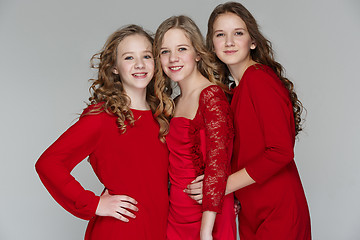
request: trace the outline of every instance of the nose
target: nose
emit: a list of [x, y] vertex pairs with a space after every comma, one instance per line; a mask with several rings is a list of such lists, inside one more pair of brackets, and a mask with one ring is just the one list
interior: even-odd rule
[[233, 36], [232, 38], [231, 34], [229, 37], [229, 34], [226, 38], [225, 46], [228, 47], [234, 46]]
[[177, 56], [176, 52], [171, 52], [170, 55], [169, 61], [172, 62], [177, 62], [178, 60], [178, 54]]
[[135, 69], [143, 69], [145, 65], [144, 66], [144, 62], [142, 58], [138, 59], [137, 59], [135, 63]]

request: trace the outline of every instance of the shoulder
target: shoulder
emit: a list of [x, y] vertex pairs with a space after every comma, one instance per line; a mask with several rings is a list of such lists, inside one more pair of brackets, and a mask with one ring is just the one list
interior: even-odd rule
[[202, 90], [200, 94], [200, 103], [206, 103], [210, 101], [212, 99], [227, 100], [225, 94], [220, 86], [216, 85], [209, 85]]
[[269, 67], [265, 65], [261, 64], [256, 64], [249, 67], [248, 68], [245, 72], [242, 79], [243, 81], [251, 84], [252, 83], [258, 83], [264, 81], [265, 81], [268, 79], [276, 79], [277, 77], [274, 71]]
[[256, 64], [251, 66], [245, 71], [245, 72], [242, 79], [241, 80], [243, 85], [250, 89], [256, 89], [261, 88], [259, 89], [265, 88], [263, 89], [270, 88], [277, 89], [279, 90], [284, 88], [284, 87], [281, 81], [274, 71], [268, 66], [261, 64]]
[[89, 120], [95, 121], [99, 121], [103, 119], [110, 118], [114, 117], [114, 115], [110, 113], [107, 112], [104, 107], [104, 103], [102, 102], [98, 103], [89, 105], [85, 108], [80, 116], [80, 119], [86, 118]]

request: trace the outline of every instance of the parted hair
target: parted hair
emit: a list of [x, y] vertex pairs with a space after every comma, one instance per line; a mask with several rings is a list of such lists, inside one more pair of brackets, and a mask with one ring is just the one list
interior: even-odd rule
[[[296, 136], [302, 129], [302, 120], [301, 115], [303, 111], [303, 106], [298, 98], [294, 88], [294, 84], [289, 79], [285, 77], [284, 69], [281, 64], [275, 61], [273, 48], [271, 42], [263, 36], [259, 29], [257, 22], [250, 12], [241, 4], [237, 2], [226, 2], [226, 3], [218, 5], [211, 14], [208, 21], [208, 29], [206, 39], [206, 44], [209, 50], [215, 55], [214, 50], [213, 38], [214, 32], [213, 26], [215, 21], [219, 15], [227, 13], [233, 13], [240, 17], [245, 23], [248, 31], [252, 39], [256, 44], [256, 48], [251, 50], [250, 53], [252, 60], [270, 67], [274, 71], [288, 91], [293, 107], [293, 111], [295, 123], [295, 128]], [[220, 59], [215, 56], [216, 59], [222, 68], [220, 78], [224, 83], [228, 81], [230, 73], [226, 65], [220, 61]]]
[[165, 33], [171, 29], [179, 29], [183, 30], [186, 36], [191, 41], [196, 53], [200, 56], [200, 60], [197, 63], [197, 68], [199, 72], [211, 82], [216, 84], [223, 88], [224, 92], [229, 90], [218, 78], [219, 74], [218, 71], [219, 67], [214, 59], [214, 55], [210, 53], [206, 47], [204, 38], [201, 33], [201, 32], [193, 20], [187, 16], [181, 15], [179, 16], [172, 16], [161, 23], [156, 32], [153, 45], [155, 60], [155, 94], [160, 100], [157, 110], [158, 113], [163, 112], [168, 116], [172, 116], [174, 109], [174, 104], [170, 97], [172, 93], [171, 82], [162, 69], [160, 59], [161, 47]]
[[[110, 35], [107, 40], [101, 51], [93, 55], [90, 61], [92, 68], [97, 70], [97, 77], [89, 80], [92, 83], [89, 89], [91, 97], [89, 98], [90, 104], [98, 104], [90, 112], [90, 114], [96, 114], [104, 111], [110, 114], [114, 114], [117, 118], [117, 125], [122, 133], [126, 132], [127, 125], [134, 126], [136, 120], [130, 108], [131, 99], [127, 95], [125, 91], [119, 74], [115, 74], [113, 70], [116, 64], [117, 56], [117, 49], [120, 42], [129, 36], [138, 35], [146, 37], [152, 45], [153, 43], [153, 37], [141, 27], [137, 25], [128, 25], [119, 29]], [[154, 113], [159, 102], [159, 100], [154, 93], [154, 80], [153, 78], [147, 86], [146, 99], [153, 113]], [[156, 118], [160, 126], [159, 138], [164, 142], [164, 134], [167, 130], [168, 124], [166, 119], [162, 114], [158, 114]]]

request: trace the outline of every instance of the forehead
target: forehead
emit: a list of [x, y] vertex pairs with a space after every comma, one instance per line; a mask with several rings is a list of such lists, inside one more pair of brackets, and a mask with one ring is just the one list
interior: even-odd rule
[[162, 43], [162, 46], [183, 45], [181, 44], [192, 45], [190, 40], [187, 35], [185, 31], [181, 29], [175, 28], [171, 28], [173, 29], [168, 30], [164, 35]]
[[220, 30], [232, 29], [237, 28], [242, 28], [246, 29], [246, 25], [244, 21], [237, 15], [236, 14], [227, 12], [228, 13], [225, 13], [218, 15], [214, 22], [213, 26], [213, 30], [215, 31]]
[[139, 34], [134, 34], [124, 38], [119, 44], [117, 48], [117, 50], [119, 53], [124, 52], [129, 52], [144, 51], [151, 50], [152, 46], [150, 41], [144, 36]]

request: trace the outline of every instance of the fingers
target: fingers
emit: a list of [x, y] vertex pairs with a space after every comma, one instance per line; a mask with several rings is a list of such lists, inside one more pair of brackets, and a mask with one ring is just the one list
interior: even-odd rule
[[131, 212], [123, 208], [119, 207], [117, 211], [115, 212], [120, 215], [125, 216], [132, 218], [136, 218], [135, 214], [134, 214]]
[[[138, 211], [138, 208], [134, 205], [131, 203], [121, 200], [119, 202], [119, 207], [132, 210], [134, 211]], [[134, 204], [138, 203], [134, 200], [136, 203]]]
[[187, 186], [188, 189], [195, 189], [202, 188], [203, 184], [202, 180], [201, 182], [192, 183], [188, 185]]
[[137, 212], [139, 209], [135, 206], [138, 202], [136, 200], [128, 196], [124, 195], [110, 195], [108, 191], [106, 189], [103, 194], [100, 198], [100, 200], [96, 211], [96, 215], [103, 216], [110, 216], [115, 218], [124, 222], [129, 222], [129, 218], [136, 218], [135, 214], [132, 212]]
[[203, 180], [204, 178], [204, 174], [199, 176], [196, 178], [196, 179], [191, 182], [191, 183], [195, 183]]
[[235, 199], [234, 204], [234, 208], [235, 214], [236, 216], [239, 212], [241, 208], [241, 206], [239, 200]]
[[129, 222], [129, 219], [126, 218], [120, 214], [116, 212], [117, 213], [113, 213], [115, 214], [111, 216], [121, 221], [125, 222]]
[[133, 204], [137, 204], [137, 201], [134, 199], [126, 195], [117, 195], [120, 201], [125, 201]]
[[202, 199], [203, 197], [202, 192], [204, 175], [200, 175], [188, 185], [186, 189], [183, 190], [188, 196], [196, 201], [200, 204], [202, 204]]
[[202, 194], [202, 188], [192, 189], [187, 189], [189, 188], [182, 190], [189, 195], [195, 195]]
[[129, 219], [126, 217], [134, 218], [132, 219], [136, 218], [136, 215], [131, 212], [127, 210], [126, 209], [126, 208], [131, 209], [135, 211], [138, 211], [138, 208], [128, 203], [126, 203], [122, 202], [115, 212], [111, 215], [113, 217], [124, 222], [129, 222]]
[[201, 192], [200, 194], [194, 195], [188, 195], [191, 199], [195, 200], [198, 204], [202, 204], [202, 200], [203, 196]]

